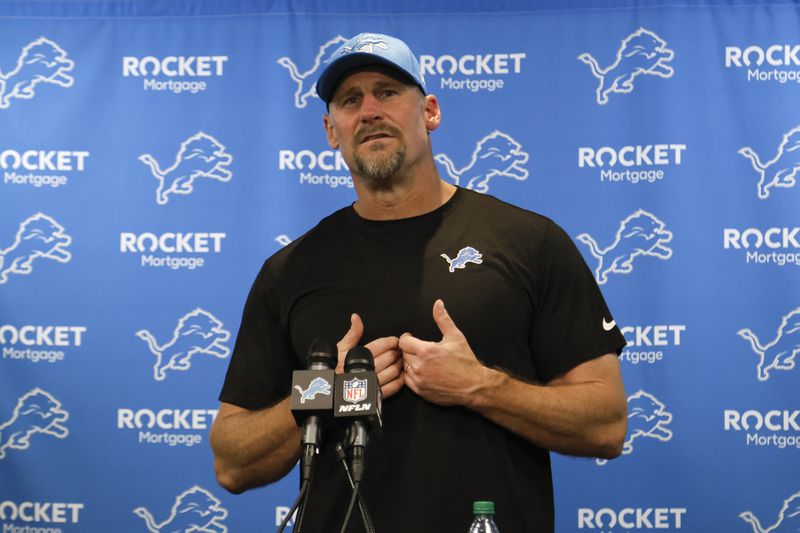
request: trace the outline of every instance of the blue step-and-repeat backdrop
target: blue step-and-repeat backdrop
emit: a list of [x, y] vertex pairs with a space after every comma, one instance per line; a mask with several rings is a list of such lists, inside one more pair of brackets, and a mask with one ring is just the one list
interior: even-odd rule
[[0, 7], [0, 519], [3, 533], [179, 531], [250, 532], [274, 530], [298, 491], [296, 472], [276, 484], [234, 497], [216, 484], [208, 437], [247, 291], [263, 260], [355, 197], [350, 176], [339, 154], [326, 146], [321, 119], [324, 109], [312, 87], [321, 66], [340, 42], [364, 30], [398, 35], [418, 54], [430, 92], [439, 95], [444, 123], [433, 135], [434, 154], [443, 179], [547, 215], [565, 227], [583, 253], [629, 343], [620, 357], [629, 405], [629, 431], [622, 456], [610, 462], [554, 456], [558, 531], [635, 531], [740, 532], [797, 531], [800, 526], [800, 237], [800, 9], [792, 2], [543, 2], [503, 1], [388, 4], [244, 1], [221, 2], [1, 2]]

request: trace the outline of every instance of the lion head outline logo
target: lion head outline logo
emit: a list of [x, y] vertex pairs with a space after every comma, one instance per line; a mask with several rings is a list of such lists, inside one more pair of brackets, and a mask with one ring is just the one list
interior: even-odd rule
[[39, 212], [21, 222], [14, 241], [8, 248], [0, 250], [0, 284], [7, 283], [9, 274], [29, 275], [33, 270], [33, 261], [40, 258], [51, 259], [61, 263], [68, 263], [71, 259], [71, 253], [65, 248], [73, 242], [71, 237], [65, 233], [65, 228], [53, 218], [43, 213]]
[[441, 166], [454, 184], [482, 193], [488, 192], [491, 178], [504, 177], [520, 181], [526, 180], [529, 174], [527, 169], [522, 166], [528, 162], [530, 155], [522, 150], [522, 145], [508, 134], [496, 130], [478, 141], [469, 161], [462, 169], [456, 169], [454, 164], [446, 154], [437, 154], [434, 158]]
[[73, 70], [75, 62], [67, 58], [67, 52], [54, 42], [43, 36], [23, 47], [15, 68], [7, 74], [0, 74], [0, 109], [6, 109], [11, 106], [11, 98], [30, 99], [35, 96], [35, 87], [41, 83], [48, 83], [67, 88], [73, 86], [74, 78], [67, 73]]
[[[301, 109], [306, 107], [310, 98], [318, 98], [315, 84], [316, 78], [315, 74], [319, 69], [321, 65], [329, 63], [332, 59], [333, 54], [341, 44], [349, 40], [341, 35], [337, 35], [320, 46], [312, 64], [307, 70], [301, 72], [293, 60], [287, 56], [282, 57], [277, 60], [278, 64], [287, 69], [292, 80], [296, 85], [296, 89], [294, 93], [294, 104], [296, 108]], [[306, 87], [306, 81], [312, 80], [311, 84]]]
[[672, 256], [672, 249], [665, 245], [672, 241], [673, 233], [665, 229], [667, 225], [650, 212], [639, 209], [621, 221], [613, 242], [604, 249], [600, 248], [592, 236], [585, 232], [577, 236], [576, 240], [587, 245], [591, 254], [598, 262], [597, 266], [594, 271], [596, 280], [599, 285], [605, 284], [608, 280], [608, 275], [612, 273], [621, 274], [629, 274], [633, 269], [633, 261], [640, 256], [648, 256], [666, 260]]
[[227, 533], [228, 527], [220, 522], [227, 517], [228, 511], [221, 506], [221, 501], [207, 490], [196, 484], [176, 497], [169, 516], [159, 525], [147, 508], [141, 507], [134, 508], [133, 513], [144, 520], [146, 526], [151, 533], [184, 532]]
[[[667, 426], [672, 421], [673, 415], [666, 411], [666, 406], [654, 396], [641, 389], [627, 398], [628, 411], [628, 433], [623, 446], [622, 455], [630, 455], [633, 451], [633, 443], [635, 439], [643, 437], [653, 438], [663, 442], [671, 440], [673, 433]], [[609, 461], [597, 458], [596, 461], [598, 465], [604, 465]]]
[[200, 354], [210, 355], [222, 359], [229, 356], [230, 350], [224, 343], [230, 339], [231, 332], [224, 328], [224, 324], [211, 313], [198, 307], [180, 318], [170, 341], [160, 346], [153, 335], [148, 330], [140, 330], [136, 332], [136, 336], [145, 341], [151, 353], [156, 356], [156, 362], [153, 367], [155, 380], [160, 381], [165, 380], [167, 370], [184, 371], [190, 369], [192, 356]]
[[19, 398], [10, 419], [6, 422], [0, 425], [0, 460], [6, 456], [6, 449], [26, 450], [30, 445], [30, 440], [33, 435], [40, 433], [62, 439], [66, 437], [69, 432], [67, 427], [62, 424], [69, 418], [69, 413], [62, 409], [62, 404], [49, 393], [42, 389], [37, 387], [28, 392]]
[[674, 58], [674, 51], [668, 48], [666, 41], [653, 32], [641, 27], [623, 40], [616, 56], [616, 61], [604, 70], [599, 65], [594, 57], [588, 53], [579, 54], [578, 59], [589, 66], [593, 75], [600, 80], [596, 92], [597, 103], [604, 106], [608, 101], [609, 94], [614, 93], [626, 94], [632, 92], [634, 88], [633, 84], [635, 77], [646, 74], [666, 78], [673, 77], [674, 69], [667, 63]]
[[771, 188], [792, 188], [796, 183], [797, 174], [800, 169], [800, 125], [784, 133], [773, 159], [762, 164], [759, 154], [752, 148], [746, 145], [737, 152], [751, 161], [752, 166], [759, 175], [759, 180], [757, 184], [757, 197], [763, 201], [769, 197]]
[[750, 343], [751, 348], [759, 357], [756, 370], [758, 380], [763, 382], [769, 380], [771, 370], [782, 370], [789, 371], [795, 369], [797, 356], [800, 355], [800, 308], [796, 308], [783, 317], [777, 329], [777, 335], [772, 341], [763, 345], [756, 334], [747, 328], [740, 329], [737, 334]]
[[751, 525], [754, 533], [771, 533], [800, 531], [800, 490], [785, 499], [778, 513], [777, 521], [772, 525], [766, 528], [762, 526], [759, 519], [750, 511], [745, 511], [739, 514], [739, 518]]
[[149, 167], [152, 174], [158, 181], [158, 186], [156, 190], [156, 200], [159, 205], [168, 204], [170, 194], [188, 195], [193, 192], [195, 180], [199, 178], [207, 178], [223, 182], [231, 181], [232, 174], [227, 167], [233, 162], [233, 156], [226, 152], [226, 147], [212, 136], [200, 131], [182, 142], [179, 150], [175, 158], [175, 163], [163, 171], [152, 155], [148, 154], [141, 155], [138, 159]]

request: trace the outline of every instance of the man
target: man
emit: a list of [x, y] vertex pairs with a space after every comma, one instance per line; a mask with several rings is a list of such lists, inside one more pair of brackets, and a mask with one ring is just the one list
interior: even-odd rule
[[[305, 354], [314, 337], [338, 339], [339, 369], [347, 349], [363, 343], [372, 352], [383, 395], [383, 430], [370, 438], [362, 491], [378, 532], [455, 532], [467, 530], [473, 500], [494, 500], [498, 525], [506, 532], [553, 531], [553, 499], [548, 449], [574, 455], [612, 458], [620, 454], [626, 428], [626, 403], [616, 354], [626, 343], [614, 323], [591, 273], [567, 235], [546, 218], [440, 180], [433, 158], [429, 134], [440, 125], [441, 113], [436, 96], [427, 94], [416, 58], [402, 41], [384, 35], [362, 34], [341, 45], [322, 74], [316, 89], [329, 108], [323, 122], [330, 147], [340, 150], [353, 175], [357, 201], [320, 222], [314, 229], [266, 261], [249, 295], [211, 436], [219, 483], [236, 493], [280, 479], [297, 463], [301, 437], [289, 409], [291, 371], [305, 367]], [[309, 533], [339, 531], [351, 491], [328, 437], [319, 457], [302, 530]], [[359, 518], [353, 517], [349, 531], [364, 531]]]

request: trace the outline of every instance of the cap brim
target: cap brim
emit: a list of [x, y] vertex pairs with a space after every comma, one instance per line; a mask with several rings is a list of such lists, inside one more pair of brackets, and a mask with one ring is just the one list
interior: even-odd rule
[[355, 69], [372, 65], [380, 65], [388, 67], [399, 74], [403, 79], [416, 86], [419, 86], [411, 74], [400, 67], [395, 63], [380, 56], [373, 54], [361, 52], [356, 52], [344, 56], [336, 60], [328, 65], [318, 80], [316, 86], [317, 94], [324, 102], [329, 103], [343, 76], [348, 72]]

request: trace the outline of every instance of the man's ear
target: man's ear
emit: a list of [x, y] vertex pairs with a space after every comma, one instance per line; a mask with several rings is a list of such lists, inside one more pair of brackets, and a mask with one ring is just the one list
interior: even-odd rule
[[425, 96], [424, 112], [426, 129], [430, 132], [438, 128], [441, 121], [441, 110], [439, 106], [438, 100], [435, 95], [430, 94]]
[[339, 149], [339, 143], [336, 137], [333, 125], [329, 115], [327, 113], [323, 115], [323, 120], [325, 132], [328, 144], [333, 149]]

